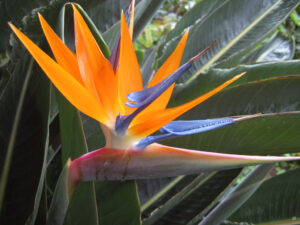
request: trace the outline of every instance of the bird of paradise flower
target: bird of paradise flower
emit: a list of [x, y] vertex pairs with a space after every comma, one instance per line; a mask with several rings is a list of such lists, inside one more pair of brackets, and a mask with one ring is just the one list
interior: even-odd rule
[[[105, 57], [80, 13], [73, 4], [76, 54], [65, 45], [50, 27], [40, 14], [39, 17], [42, 28], [55, 58], [56, 62], [45, 53], [19, 30], [14, 25], [10, 24], [11, 28], [59, 91], [80, 111], [96, 120], [100, 123], [106, 139], [106, 146], [102, 148], [83, 155], [70, 163], [70, 178], [72, 182], [108, 179], [113, 180], [162, 177], [183, 174], [199, 173], [203, 171], [233, 168], [245, 165], [300, 159], [296, 157], [277, 157], [251, 156], [215, 153], [170, 147], [155, 142], [170, 138], [204, 132], [233, 124], [240, 119], [225, 118], [219, 119], [184, 121], [172, 121], [182, 114], [214, 95], [241, 77], [243, 73], [235, 76], [226, 82], [205, 94], [191, 101], [177, 107], [167, 108], [175, 83], [193, 64], [196, 60], [206, 52], [211, 46], [179, 67], [181, 59], [188, 36], [188, 30], [183, 36], [174, 51], [156, 73], [145, 89], [143, 87], [141, 74], [132, 41], [133, 27], [134, 4], [132, 1], [126, 15], [129, 22], [129, 28], [123, 11], [121, 15], [121, 28], [120, 35], [109, 59]], [[160, 135], [151, 135], [159, 129]]]

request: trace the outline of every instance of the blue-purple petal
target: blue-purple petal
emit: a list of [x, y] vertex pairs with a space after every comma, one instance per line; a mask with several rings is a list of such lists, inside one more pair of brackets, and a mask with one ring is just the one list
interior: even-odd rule
[[216, 119], [202, 120], [180, 121], [173, 121], [169, 123], [160, 129], [161, 134], [162, 133], [168, 133], [176, 135], [187, 135], [204, 132], [216, 129], [233, 124], [234, 120], [231, 118], [224, 118], [220, 119]]
[[234, 120], [231, 118], [224, 118], [220, 119], [202, 120], [180, 121], [173, 121], [161, 128], [160, 131], [163, 135], [149, 136], [141, 140], [136, 147], [141, 149], [153, 143], [164, 140], [177, 137], [180, 136], [188, 135], [205, 132], [216, 129], [224, 127], [230, 125], [234, 123]]
[[141, 91], [131, 93], [127, 96], [128, 100], [133, 101], [131, 102], [135, 102], [138, 104], [132, 104], [136, 107], [148, 106], [151, 103], [156, 99], [164, 92], [174, 83], [189, 69], [191, 68], [192, 64], [192, 62], [188, 62], [184, 64], [173, 73], [159, 83], [151, 87], [145, 89]]

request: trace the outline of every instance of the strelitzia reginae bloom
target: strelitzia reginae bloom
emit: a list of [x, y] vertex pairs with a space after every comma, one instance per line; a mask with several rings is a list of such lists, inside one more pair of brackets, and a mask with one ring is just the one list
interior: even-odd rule
[[[126, 12], [126, 17], [122, 12], [120, 37], [115, 46], [109, 59], [105, 57], [80, 13], [73, 4], [76, 53], [72, 52], [60, 39], [50, 27], [40, 14], [39, 17], [42, 28], [56, 61], [52, 59], [12, 24], [10, 24], [11, 28], [31, 54], [58, 90], [79, 110], [100, 123], [106, 139], [106, 146], [86, 154], [72, 161], [70, 165], [70, 176], [73, 181], [85, 181], [107, 179], [111, 180], [161, 177], [197, 173], [204, 171], [232, 168], [250, 164], [267, 163], [278, 161], [299, 159], [295, 157], [272, 157], [225, 154], [175, 148], [155, 143], [164, 139], [193, 134], [223, 127], [235, 123], [236, 119], [228, 118], [192, 121], [172, 121], [182, 114], [214, 95], [241, 77], [243, 73], [238, 75], [205, 94], [191, 101], [177, 107], [167, 108], [175, 83], [207, 49], [179, 67], [182, 55], [187, 41], [188, 31], [184, 34], [173, 52], [152, 78], [147, 87], [143, 88], [142, 78], [132, 41], [133, 25], [133, 13], [134, 3]], [[152, 134], [160, 130], [159, 136]]]

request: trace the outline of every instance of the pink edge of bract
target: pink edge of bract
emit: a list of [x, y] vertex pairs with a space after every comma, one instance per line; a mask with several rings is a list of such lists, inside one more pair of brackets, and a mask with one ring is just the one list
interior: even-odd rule
[[197, 174], [206, 171], [210, 171], [235, 168], [253, 164], [270, 163], [280, 161], [300, 160], [300, 157], [287, 157], [265, 156], [253, 156], [228, 154], [200, 151], [175, 148], [158, 144], [153, 144], [142, 150], [131, 150], [103, 148], [86, 154], [76, 159], [72, 162], [70, 172], [74, 173], [74, 177], [83, 181], [104, 180], [122, 180], [167, 177], [188, 174]]

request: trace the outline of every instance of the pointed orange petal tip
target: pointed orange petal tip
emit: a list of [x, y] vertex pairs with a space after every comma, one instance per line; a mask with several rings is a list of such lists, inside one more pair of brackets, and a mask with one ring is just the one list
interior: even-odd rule
[[124, 13], [123, 9], [122, 11], [121, 9], [121, 21], [122, 19], [126, 20]]
[[79, 12], [75, 4], [72, 3], [71, 5], [74, 13], [75, 19], [77, 19], [76, 16], [81, 17], [82, 17], [81, 13]]
[[43, 19], [44, 19], [42, 15], [38, 12], [39, 13], [37, 13], [40, 20]]
[[191, 28], [187, 28], [185, 33], [184, 36], [186, 35], [187, 37], [189, 35], [190, 29]]
[[8, 22], [8, 24], [13, 31], [15, 31], [16, 27], [10, 22]]
[[77, 108], [84, 113], [93, 118], [101, 122], [105, 123], [107, 120], [107, 116], [102, 107], [97, 100], [71, 75], [67, 72], [58, 64], [35, 44], [24, 34], [11, 24], [10, 26], [20, 40], [43, 70], [49, 78], [61, 93]]
[[38, 17], [41, 24], [45, 24], [45, 22], [48, 26], [48, 24], [44, 17], [39, 13], [38, 12]]
[[76, 16], [81, 16], [80, 12], [78, 10], [74, 4], [71, 4], [74, 14], [74, 19], [77, 20]]

